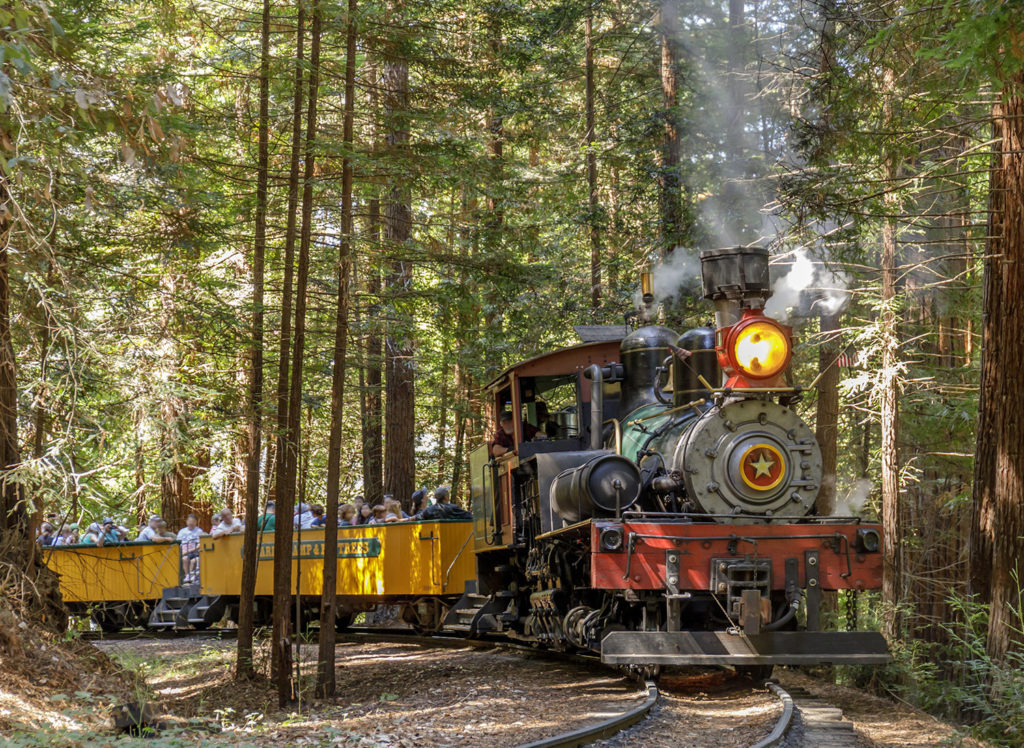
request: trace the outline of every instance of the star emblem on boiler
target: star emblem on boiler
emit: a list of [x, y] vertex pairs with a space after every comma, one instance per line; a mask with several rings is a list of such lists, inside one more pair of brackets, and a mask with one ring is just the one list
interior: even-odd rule
[[755, 472], [755, 478], [766, 477], [771, 477], [771, 469], [775, 466], [776, 462], [769, 459], [765, 450], [763, 449], [757, 462], [750, 462], [750, 466], [754, 468]]
[[783, 481], [786, 475], [786, 461], [781, 450], [764, 442], [751, 445], [744, 450], [740, 458], [738, 466], [739, 476], [747, 487], [760, 493], [773, 490]]

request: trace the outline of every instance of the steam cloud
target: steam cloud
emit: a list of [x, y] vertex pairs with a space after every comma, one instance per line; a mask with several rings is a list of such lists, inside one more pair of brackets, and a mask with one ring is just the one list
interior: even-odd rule
[[798, 249], [793, 254], [793, 263], [788, 273], [776, 279], [773, 285], [773, 296], [766, 302], [765, 313], [776, 319], [787, 321], [793, 317], [805, 317], [819, 314], [832, 316], [841, 312], [849, 302], [850, 295], [847, 289], [847, 278], [842, 274], [831, 271], [822, 263], [814, 261], [805, 249]]
[[[672, 253], [661, 259], [652, 267], [653, 279], [654, 305], [662, 304], [681, 294], [699, 296], [701, 292], [701, 264], [697, 252], [678, 246]], [[634, 297], [638, 308], [642, 299], [639, 289]]]
[[870, 480], [862, 478], [858, 480], [847, 490], [843, 496], [837, 498], [835, 514], [838, 516], [860, 516], [870, 494], [872, 483]]

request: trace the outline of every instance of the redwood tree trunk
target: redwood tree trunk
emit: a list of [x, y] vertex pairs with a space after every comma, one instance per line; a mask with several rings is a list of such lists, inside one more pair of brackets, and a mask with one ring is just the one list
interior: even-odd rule
[[[383, 460], [382, 375], [383, 343], [378, 326], [378, 316], [370, 312], [366, 339], [365, 360], [365, 382], [362, 417], [363, 467], [363, 487], [365, 501], [373, 507], [383, 501]], [[379, 252], [381, 238], [380, 201], [376, 198], [369, 200], [368, 210], [369, 240]], [[366, 273], [367, 282], [366, 289], [371, 310], [381, 294], [380, 274], [376, 266], [368, 262]]]
[[661, 54], [660, 70], [664, 117], [664, 134], [661, 153], [659, 189], [661, 235], [664, 252], [670, 252], [683, 241], [682, 183], [680, 166], [681, 148], [681, 132], [678, 108], [679, 68], [681, 52], [679, 41], [680, 28], [678, 7], [672, 2], [661, 3], [659, 23]]
[[349, 289], [351, 244], [353, 233], [353, 165], [351, 153], [353, 143], [356, 40], [356, 0], [348, 0], [346, 44], [345, 95], [343, 130], [344, 156], [342, 174], [342, 235], [339, 250], [338, 293], [332, 380], [331, 419], [328, 454], [327, 501], [325, 520], [323, 586], [322, 591], [317, 686], [318, 695], [322, 698], [333, 698], [336, 692], [335, 646], [337, 556], [337, 528], [345, 377], [349, 316]]
[[245, 510], [246, 520], [243, 544], [243, 562], [239, 608], [236, 677], [240, 679], [255, 677], [252, 661], [252, 646], [254, 622], [254, 604], [258, 553], [257, 518], [259, 514], [261, 434], [262, 420], [264, 314], [264, 262], [265, 258], [269, 149], [269, 60], [270, 0], [263, 0], [261, 31], [261, 56], [260, 60], [257, 183], [253, 260], [253, 304], [252, 341], [249, 382], [249, 423], [246, 462]]
[[[386, 389], [385, 422], [384, 491], [394, 496], [406, 509], [410, 508], [412, 494], [415, 489], [414, 349], [412, 324], [403, 308], [408, 303], [412, 288], [412, 263], [404, 257], [411, 234], [411, 197], [404, 177], [399, 175], [393, 181], [387, 199], [384, 227], [384, 240], [388, 254], [399, 257], [392, 262], [387, 278], [387, 293], [399, 311], [390, 323], [385, 345], [385, 371]], [[392, 154], [401, 154], [409, 145], [409, 73], [407, 61], [391, 54], [384, 67], [384, 111], [387, 122], [387, 145]]]
[[291, 164], [289, 179], [288, 218], [285, 241], [285, 285], [282, 296], [282, 324], [277, 395], [278, 406], [277, 411], [278, 434], [275, 473], [275, 535], [272, 653], [272, 677], [279, 685], [279, 700], [283, 703], [290, 700], [292, 660], [291, 643], [291, 584], [292, 574], [291, 553], [293, 529], [293, 494], [288, 489], [289, 464], [295, 457], [296, 441], [290, 437], [289, 388], [289, 359], [291, 339], [291, 288], [298, 194], [299, 163], [301, 156], [301, 132], [305, 3], [298, 0]]
[[819, 373], [816, 416], [816, 437], [821, 449], [823, 478], [815, 506], [818, 515], [830, 515], [836, 511], [836, 484], [839, 396], [838, 388], [840, 373], [835, 361], [839, 352], [836, 344], [838, 327], [838, 321], [836, 316], [824, 314], [820, 318], [820, 330], [823, 340], [819, 350]]
[[588, 11], [585, 21], [585, 92], [587, 161], [589, 233], [591, 254], [590, 262], [591, 276], [591, 305], [595, 318], [601, 303], [601, 243], [599, 213], [597, 163], [595, 140], [595, 100], [593, 25], [592, 12]]
[[1024, 76], [1017, 76], [1003, 91], [1001, 100], [992, 110], [996, 153], [990, 177], [990, 215], [985, 269], [982, 374], [974, 496], [975, 518], [971, 540], [971, 590], [991, 602], [987, 646], [990, 655], [1001, 660], [1011, 646], [1022, 643], [1022, 633], [1014, 628], [1012, 609], [1020, 607], [1020, 583], [1024, 578], [1024, 562], [1019, 551], [1024, 532], [1024, 400], [1021, 396], [1024, 389], [1024, 307], [1020, 306], [1024, 293]]
[[[892, 640], [900, 637], [901, 623], [897, 608], [903, 600], [902, 589], [900, 548], [902, 529], [900, 520], [898, 435], [899, 421], [898, 399], [899, 383], [897, 372], [899, 345], [895, 304], [897, 271], [896, 220], [898, 201], [893, 193], [889, 191], [884, 198], [885, 212], [882, 240], [882, 299], [881, 322], [882, 335], [881, 430], [880, 448], [883, 538], [883, 600], [890, 608], [884, 627], [886, 635]], [[888, 123], [892, 118], [891, 108], [895, 85], [895, 73], [887, 68], [884, 72], [885, 119]], [[893, 188], [898, 171], [896, 158], [890, 155], [885, 166], [886, 184]]]
[[[9, 251], [14, 211], [10, 205], [11, 196], [6, 176], [0, 174], [0, 469], [5, 471], [16, 467], [20, 462], [17, 425], [17, 398], [16, 365], [10, 325], [10, 294]], [[12, 481], [3, 483], [0, 489], [2, 496], [2, 513], [0, 517], [0, 531], [9, 531], [31, 543], [27, 513], [17, 484]]]

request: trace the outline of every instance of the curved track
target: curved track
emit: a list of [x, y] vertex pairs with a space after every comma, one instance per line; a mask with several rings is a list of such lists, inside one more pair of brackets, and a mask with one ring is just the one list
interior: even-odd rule
[[842, 710], [830, 704], [815, 698], [802, 689], [793, 689], [793, 694], [789, 693], [776, 684], [770, 682], [766, 685], [780, 700], [783, 705], [783, 711], [773, 731], [763, 740], [750, 748], [857, 748], [858, 742], [851, 722], [843, 720]]

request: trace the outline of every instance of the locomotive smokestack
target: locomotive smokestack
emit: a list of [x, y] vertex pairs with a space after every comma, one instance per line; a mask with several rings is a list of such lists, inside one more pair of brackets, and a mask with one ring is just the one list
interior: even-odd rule
[[704, 297], [714, 302], [717, 328], [723, 328], [738, 322], [744, 309], [762, 309], [771, 292], [768, 264], [768, 251], [759, 245], [704, 251], [700, 254]]

